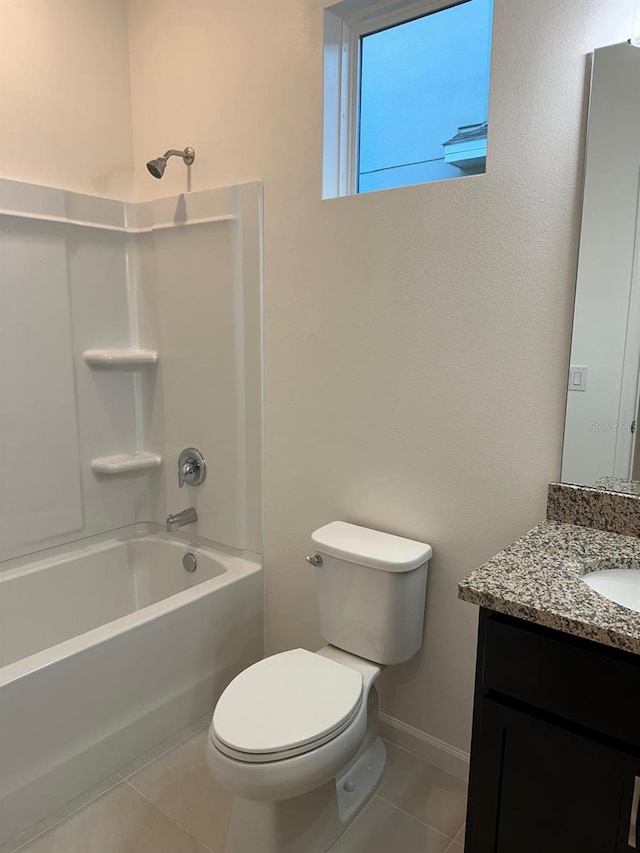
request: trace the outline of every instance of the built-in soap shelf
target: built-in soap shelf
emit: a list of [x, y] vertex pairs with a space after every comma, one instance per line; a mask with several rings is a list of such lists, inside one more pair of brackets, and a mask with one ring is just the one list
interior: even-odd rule
[[147, 452], [139, 452], [131, 454], [121, 454], [95, 458], [91, 460], [91, 467], [94, 473], [110, 475], [114, 475], [121, 474], [159, 467], [162, 462], [161, 456]]
[[122, 348], [124, 349], [88, 349], [83, 354], [84, 362], [91, 367], [99, 368], [136, 369], [156, 364], [158, 360], [158, 351], [146, 349]]
[[[129, 347], [131, 348], [115, 348], [89, 349], [83, 352], [83, 359], [88, 366], [95, 369], [100, 369], [104, 368], [125, 371], [136, 370], [157, 364], [158, 360], [158, 352], [150, 349]], [[90, 463], [92, 471], [96, 474], [107, 475], [115, 475], [141, 471], [155, 468], [160, 466], [162, 462], [161, 456], [149, 452], [142, 451], [129, 454], [118, 454], [93, 458]]]

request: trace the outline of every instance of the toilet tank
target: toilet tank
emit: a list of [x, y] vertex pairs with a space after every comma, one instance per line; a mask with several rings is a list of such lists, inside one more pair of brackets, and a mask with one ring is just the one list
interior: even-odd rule
[[328, 643], [363, 658], [382, 664], [395, 664], [408, 660], [420, 649], [422, 642], [428, 562], [432, 554], [432, 548], [427, 544], [336, 520], [315, 531], [311, 538], [321, 563], [316, 568], [317, 588], [322, 634]]

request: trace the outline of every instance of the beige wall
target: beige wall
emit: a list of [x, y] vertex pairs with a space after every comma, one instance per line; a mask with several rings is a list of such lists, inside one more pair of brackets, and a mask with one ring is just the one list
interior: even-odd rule
[[[185, 190], [185, 170], [173, 161], [161, 185], [147, 174], [143, 163], [169, 146], [195, 145], [194, 190], [261, 178], [265, 185], [265, 423], [267, 630], [270, 649], [320, 645], [312, 575], [304, 560], [310, 530], [336, 517], [430, 541], [433, 546], [423, 653], [407, 665], [385, 675], [383, 710], [462, 749], [468, 745], [476, 612], [456, 599], [456, 580], [543, 517], [546, 485], [559, 471], [580, 203], [581, 155], [584, 140], [586, 54], [596, 46], [623, 40], [630, 32], [633, 0], [496, 0], [488, 173], [481, 177], [321, 202], [322, 0], [131, 0], [129, 25], [136, 195], [143, 198]], [[127, 195], [130, 168], [126, 33], [121, 0], [0, 0], [2, 43], [0, 170], [4, 176], [109, 195]]]
[[[423, 653], [407, 665], [385, 675], [383, 710], [462, 749], [468, 745], [476, 610], [456, 600], [456, 580], [544, 517], [546, 485], [559, 471], [578, 231], [588, 51], [629, 36], [633, 4], [630, 0], [496, 0], [488, 170], [486, 176], [321, 202], [322, 32], [322, 0], [130, 0], [130, 34], [137, 193], [144, 198], [161, 190], [139, 165], [167, 146], [194, 145], [193, 189], [257, 179], [265, 183], [265, 438], [267, 638], [270, 649], [320, 645], [312, 574], [305, 562], [311, 530], [336, 517], [429, 541], [433, 548]], [[173, 163], [163, 182], [162, 194], [184, 189], [185, 172]]]
[[133, 173], [126, 0], [0, 0], [0, 175], [5, 178], [60, 187], [110, 197], [125, 198], [131, 195]]

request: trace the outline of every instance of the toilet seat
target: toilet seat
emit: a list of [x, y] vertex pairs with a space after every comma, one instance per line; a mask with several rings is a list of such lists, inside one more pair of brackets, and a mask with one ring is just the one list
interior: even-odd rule
[[361, 672], [323, 656], [301, 649], [295, 649], [265, 658], [238, 675], [223, 692], [214, 711], [211, 730], [211, 738], [216, 747], [228, 756], [244, 762], [264, 762], [277, 761], [308, 752], [334, 739], [349, 726], [361, 707], [363, 694], [363, 677]]

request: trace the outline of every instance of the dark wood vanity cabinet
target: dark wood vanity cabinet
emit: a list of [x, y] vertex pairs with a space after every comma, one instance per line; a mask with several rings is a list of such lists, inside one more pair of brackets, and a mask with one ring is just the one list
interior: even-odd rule
[[485, 610], [481, 609], [465, 853], [627, 853], [640, 847], [640, 657]]

